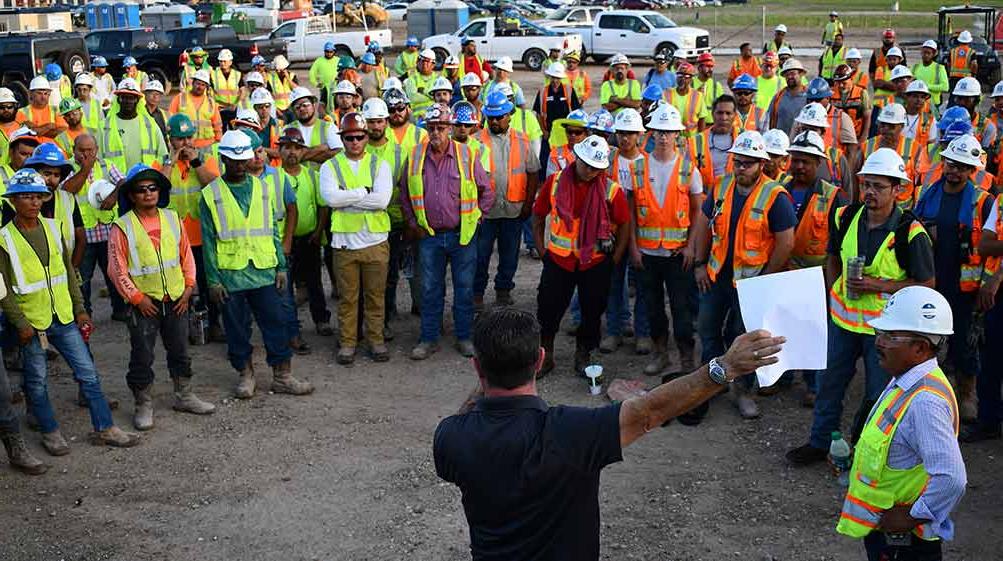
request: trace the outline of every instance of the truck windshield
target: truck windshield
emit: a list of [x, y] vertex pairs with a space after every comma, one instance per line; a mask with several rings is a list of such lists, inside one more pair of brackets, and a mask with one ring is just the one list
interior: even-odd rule
[[658, 13], [653, 13], [651, 14], [645, 14], [644, 17], [654, 28], [660, 29], [677, 27], [677, 24], [670, 19]]
[[571, 9], [567, 8], [560, 8], [555, 10], [548, 15], [546, 19], [551, 20], [562, 20], [570, 13]]

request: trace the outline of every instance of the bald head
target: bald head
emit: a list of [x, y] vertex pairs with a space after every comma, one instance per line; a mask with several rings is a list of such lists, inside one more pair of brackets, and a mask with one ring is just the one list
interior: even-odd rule
[[74, 158], [78, 163], [83, 164], [82, 160], [95, 159], [97, 155], [97, 144], [94, 136], [88, 133], [82, 133], [75, 139], [74, 146]]

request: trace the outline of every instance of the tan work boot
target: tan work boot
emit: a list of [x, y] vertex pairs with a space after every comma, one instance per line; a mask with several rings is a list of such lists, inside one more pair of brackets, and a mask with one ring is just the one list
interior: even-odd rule
[[31, 454], [22, 435], [18, 434], [5, 434], [1, 438], [11, 466], [25, 474], [32, 475], [40, 475], [45, 473], [50, 468]]
[[177, 377], [173, 379], [174, 387], [174, 396], [175, 400], [173, 406], [174, 411], [185, 412], [200, 415], [208, 415], [214, 413], [216, 407], [211, 403], [202, 400], [192, 392], [192, 386], [191, 377]]
[[153, 412], [153, 402], [150, 390], [150, 385], [140, 389], [134, 389], [133, 393], [135, 400], [135, 410], [133, 420], [134, 427], [140, 431], [147, 431], [152, 429], [154, 425]]
[[69, 447], [66, 441], [61, 434], [61, 433], [58, 429], [49, 433], [42, 433], [42, 445], [51, 456], [64, 456], [70, 453]]
[[306, 395], [311, 394], [314, 390], [313, 385], [308, 382], [299, 380], [292, 376], [291, 369], [291, 362], [287, 361], [273, 367], [273, 382], [270, 390], [275, 393], [281, 393], [293, 395]]
[[640, 337], [636, 339], [635, 346], [635, 353], [638, 355], [647, 355], [651, 353], [653, 349], [653, 340], [649, 337]]
[[537, 376], [538, 380], [551, 372], [555, 368], [554, 349], [554, 336], [541, 336], [541, 346], [544, 350], [545, 354], [540, 370]]
[[89, 438], [92, 445], [125, 448], [133, 447], [139, 444], [141, 440], [138, 434], [126, 432], [115, 426], [113, 426], [105, 430], [91, 433]]
[[735, 392], [735, 404], [740, 414], [743, 419], [755, 419], [760, 416], [760, 412], [756, 403], [748, 389], [738, 384], [732, 384], [731, 391]]
[[510, 306], [514, 305], [514, 300], [509, 290], [496, 290], [496, 294], [495, 303], [496, 306]]
[[978, 411], [977, 406], [976, 387], [976, 380], [974, 376], [967, 375], [958, 373], [956, 376], [956, 395], [962, 422], [967, 423], [972, 423], [976, 421]]
[[645, 367], [643, 371], [645, 375], [653, 376], [661, 374], [664, 370], [668, 368], [670, 364], [667, 345], [667, 338], [663, 337], [658, 337], [653, 340], [652, 344], [654, 353], [650, 362]]
[[256, 388], [256, 383], [253, 364], [249, 361], [243, 370], [239, 371], [239, 378], [238, 383], [235, 389], [235, 397], [239, 399], [251, 399], [254, 395]]

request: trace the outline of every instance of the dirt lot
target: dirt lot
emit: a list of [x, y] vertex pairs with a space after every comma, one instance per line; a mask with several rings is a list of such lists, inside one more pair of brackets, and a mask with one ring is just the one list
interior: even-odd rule
[[[314, 348], [312, 356], [294, 358], [294, 371], [317, 385], [316, 394], [302, 399], [263, 393], [249, 402], [235, 402], [229, 397], [236, 377], [226, 361], [223, 344], [192, 348], [199, 392], [219, 405], [216, 415], [204, 418], [172, 413], [164, 360], [157, 362], [156, 427], [132, 450], [99, 449], [86, 444], [89, 422], [86, 412], [71, 403], [77, 391], [63, 362], [54, 363], [50, 391], [73, 454], [62, 458], [44, 458], [54, 467], [45, 477], [29, 478], [0, 467], [0, 519], [5, 523], [0, 548], [1, 561], [192, 560], [469, 560], [467, 530], [457, 489], [436, 479], [431, 454], [431, 437], [438, 420], [454, 412], [476, 381], [471, 366], [451, 348], [451, 320], [447, 315], [443, 350], [423, 363], [406, 358], [418, 335], [418, 319], [406, 315], [397, 322], [392, 361], [379, 365], [363, 359], [350, 369], [333, 364], [334, 339], [315, 336], [306, 311], [301, 309], [305, 335]], [[673, 560], [822, 560], [863, 559], [862, 547], [833, 532], [842, 497], [837, 482], [823, 469], [791, 470], [782, 453], [806, 440], [811, 413], [800, 407], [798, 388], [761, 401], [763, 417], [743, 422], [726, 397], [717, 400], [707, 421], [699, 427], [672, 426], [654, 432], [625, 452], [625, 461], [606, 470], [602, 494], [602, 559]], [[969, 470], [969, 490], [956, 516], [958, 539], [946, 547], [949, 559], [976, 561], [996, 560], [1000, 553], [986, 533], [1003, 527], [999, 485], [1003, 446], [999, 442], [964, 448]], [[93, 348], [107, 393], [124, 403], [114, 416], [123, 427], [130, 424], [131, 398], [124, 379], [128, 353], [126, 326], [111, 322], [107, 298], [98, 300]], [[605, 401], [588, 396], [585, 383], [569, 373], [574, 341], [562, 336], [557, 347], [558, 371], [540, 383], [541, 394], [552, 403], [599, 406]], [[521, 259], [515, 296], [518, 307], [534, 311], [539, 262]], [[614, 376], [640, 378], [645, 358], [633, 355], [629, 345], [605, 361]], [[517, 73], [516, 78], [529, 93], [538, 87], [539, 78]], [[260, 382], [268, 381], [261, 343], [255, 358]], [[37, 433], [27, 433], [32, 449], [44, 456]], [[410, 303], [406, 286], [400, 286], [402, 311]], [[855, 410], [859, 383], [848, 403]]]

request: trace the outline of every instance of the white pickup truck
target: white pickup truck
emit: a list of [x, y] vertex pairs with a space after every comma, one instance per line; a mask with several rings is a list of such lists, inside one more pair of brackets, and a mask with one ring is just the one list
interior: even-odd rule
[[647, 59], [660, 52], [685, 59], [694, 59], [703, 52], [710, 52], [710, 40], [708, 31], [699, 28], [681, 27], [662, 14], [654, 11], [612, 10], [593, 14], [593, 23], [589, 26], [569, 26], [560, 28], [560, 32], [577, 32], [583, 37], [585, 56], [591, 56], [597, 63], [602, 63], [618, 52], [631, 57]]
[[461, 48], [460, 43], [463, 36], [476, 40], [478, 54], [488, 61], [493, 61], [507, 55], [514, 61], [521, 61], [529, 70], [539, 71], [548, 55], [549, 48], [558, 48], [565, 51], [580, 50], [583, 38], [575, 32], [567, 33], [563, 30], [548, 30], [522, 18], [518, 28], [504, 27], [493, 18], [475, 19], [454, 33], [431, 36], [423, 40], [423, 47], [432, 49], [436, 54], [439, 65], [449, 55], [459, 55]]
[[291, 20], [281, 25], [262, 38], [285, 40], [287, 48], [289, 62], [310, 62], [323, 55], [324, 45], [328, 42], [334, 42], [338, 56], [360, 56], [364, 54], [369, 43], [376, 40], [384, 49], [391, 45], [392, 36], [390, 28], [374, 29], [365, 28], [360, 29], [346, 28], [342, 31], [338, 31], [334, 22], [330, 15]]
[[567, 6], [555, 9], [544, 18], [536, 21], [537, 24], [549, 29], [561, 29], [569, 27], [576, 27], [591, 26], [595, 18], [602, 12], [612, 10], [607, 6]]

